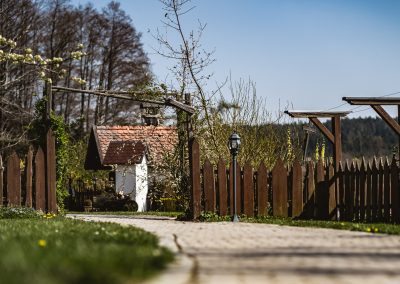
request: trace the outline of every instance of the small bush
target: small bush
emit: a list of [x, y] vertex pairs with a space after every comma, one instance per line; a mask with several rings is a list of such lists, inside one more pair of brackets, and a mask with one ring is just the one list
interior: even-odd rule
[[35, 219], [39, 218], [43, 216], [43, 212], [39, 211], [36, 210], [32, 208], [22, 207], [0, 207], [0, 219]]

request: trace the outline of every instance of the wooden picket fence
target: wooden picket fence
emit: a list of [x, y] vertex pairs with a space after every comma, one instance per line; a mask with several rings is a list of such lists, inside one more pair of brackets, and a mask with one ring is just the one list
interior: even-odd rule
[[[336, 172], [332, 164], [321, 161], [317, 163], [309, 162], [305, 165], [295, 161], [289, 168], [279, 159], [270, 172], [262, 162], [256, 170], [248, 162], [243, 166], [237, 165], [236, 183], [237, 187], [237, 213], [249, 216], [263, 216], [270, 215], [280, 217], [292, 217], [306, 219], [388, 222], [400, 223], [399, 180], [399, 167], [395, 159], [391, 163], [388, 159], [366, 163], [363, 159], [362, 163], [340, 164]], [[192, 211], [195, 219], [203, 212], [213, 212], [222, 215], [231, 215], [233, 211], [233, 182], [231, 178], [233, 171], [232, 163], [227, 169], [227, 163], [222, 159], [214, 166], [207, 158], [201, 168], [200, 163], [200, 152], [198, 143], [194, 140], [191, 146], [190, 157], [192, 172]]]
[[46, 137], [46, 146], [44, 152], [40, 146], [34, 155], [33, 147], [30, 147], [26, 156], [24, 170], [21, 170], [21, 159], [15, 151], [9, 156], [8, 156], [4, 164], [0, 154], [0, 206], [21, 206], [32, 207], [39, 210], [55, 213], [57, 212], [56, 187], [56, 163], [55, 138], [52, 131], [49, 130]]

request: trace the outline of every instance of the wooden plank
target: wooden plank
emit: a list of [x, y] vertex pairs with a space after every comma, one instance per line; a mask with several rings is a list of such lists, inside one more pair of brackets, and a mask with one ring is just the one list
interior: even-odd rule
[[392, 97], [343, 97], [342, 99], [352, 105], [399, 105], [400, 103], [400, 98]]
[[384, 205], [384, 194], [383, 196], [384, 190], [384, 167], [382, 158], [381, 157], [379, 162], [379, 166], [378, 173], [379, 171], [378, 183], [378, 206], [377, 210], [378, 210], [377, 214], [378, 221], [383, 221], [383, 212], [384, 208], [383, 203]]
[[26, 191], [25, 206], [31, 208], [32, 206], [32, 196], [33, 168], [32, 161], [33, 163], [33, 152], [32, 147], [29, 147], [28, 154], [27, 154], [25, 170], [26, 182]]
[[4, 182], [3, 184], [4, 180], [4, 169], [2, 157], [0, 154], [0, 207], [4, 206], [3, 205], [3, 198]]
[[392, 207], [391, 205], [392, 217], [392, 222], [397, 224], [400, 223], [400, 210], [399, 205], [400, 207], [399, 196], [399, 172], [397, 164], [396, 159], [394, 156], [391, 165], [391, 201]]
[[371, 222], [371, 215], [372, 209], [371, 211], [372, 201], [372, 178], [371, 180], [372, 174], [372, 169], [370, 164], [369, 162], [367, 166], [366, 181], [366, 220], [367, 222]]
[[201, 191], [200, 168], [200, 155], [199, 144], [193, 137], [189, 143], [189, 160], [191, 172], [191, 187], [192, 191], [191, 196], [191, 210], [193, 219], [198, 219], [201, 213]]
[[353, 202], [354, 206], [353, 213], [353, 221], [357, 221], [356, 222], [360, 219], [360, 169], [357, 162], [355, 161], [353, 161], [354, 167], [354, 192], [353, 196], [354, 200]]
[[336, 188], [335, 170], [334, 166], [331, 162], [328, 167], [327, 173], [329, 192], [329, 219], [334, 220], [336, 220], [337, 206], [336, 191], [335, 186]]
[[327, 184], [325, 180], [324, 167], [323, 161], [320, 159], [317, 164], [316, 169], [316, 190], [315, 194], [316, 200], [317, 216], [316, 214], [317, 219], [324, 220], [328, 219], [329, 201], [328, 191]]
[[361, 163], [359, 181], [360, 179], [359, 190], [360, 194], [359, 201], [359, 208], [360, 206], [359, 215], [359, 221], [361, 221], [361, 222], [365, 221], [366, 215], [366, 170], [367, 172], [365, 159], [363, 158]]
[[378, 216], [378, 179], [379, 175], [378, 166], [376, 159], [377, 158], [374, 158], [371, 171], [371, 183], [372, 181], [371, 190], [371, 219], [374, 223], [377, 220]]
[[8, 159], [7, 162], [7, 202], [8, 206], [20, 206], [21, 204], [21, 177], [20, 164], [20, 160], [16, 152], [14, 151]]
[[292, 168], [292, 217], [299, 217], [303, 211], [303, 188], [302, 190], [303, 180], [302, 169], [301, 165], [299, 161], [295, 161]]
[[288, 208], [287, 204], [288, 200], [287, 183], [287, 171], [282, 160], [279, 158], [274, 167], [272, 171], [272, 194], [273, 202], [272, 206], [273, 210], [273, 216], [278, 217], [288, 217]]
[[397, 135], [400, 135], [400, 126], [398, 122], [394, 119], [379, 105], [371, 105], [371, 106], [384, 121], [388, 124], [390, 128], [395, 131]]
[[351, 175], [350, 168], [347, 160], [346, 162], [344, 172], [344, 195], [345, 219], [347, 221], [349, 221], [350, 217], [350, 213], [351, 211], [350, 207], [351, 199], [350, 195], [351, 187]]
[[46, 181], [47, 203], [47, 210], [52, 213], [57, 213], [56, 187], [56, 148], [55, 150], [56, 144], [55, 137], [52, 130], [49, 129], [46, 136]]
[[213, 165], [211, 163], [208, 158], [206, 158], [203, 169], [203, 179], [205, 206], [205, 211], [208, 212], [216, 212], [216, 199], [214, 175]]
[[355, 202], [356, 182], [356, 166], [354, 160], [351, 164], [350, 171], [350, 189], [349, 194], [350, 200], [349, 207], [350, 209], [348, 213], [349, 213], [349, 219], [350, 221], [354, 221], [355, 217]]
[[228, 215], [228, 201], [227, 182], [226, 165], [225, 161], [221, 158], [220, 157], [218, 164], [217, 170], [218, 174], [217, 175], [217, 179], [219, 198], [219, 212], [220, 216], [224, 216]]
[[314, 164], [311, 160], [307, 165], [306, 173], [307, 179], [306, 183], [307, 187], [307, 199], [304, 208], [304, 214], [305, 218], [311, 219], [315, 217], [315, 184], [314, 173]]
[[323, 124], [321, 122], [318, 118], [310, 117], [309, 119], [322, 133], [330, 142], [334, 144], [335, 142], [334, 136], [330, 130]]
[[384, 198], [384, 221], [386, 222], [390, 222], [391, 217], [390, 219], [391, 214], [390, 210], [391, 206], [391, 199], [390, 201], [391, 194], [391, 190], [390, 186], [391, 184], [390, 171], [390, 167], [388, 159], [386, 157], [384, 167], [384, 194], [383, 192]]
[[337, 192], [338, 200], [338, 204], [339, 208], [338, 213], [339, 214], [338, 219], [342, 221], [345, 220], [346, 213], [345, 212], [345, 188], [344, 175], [344, 171], [342, 163], [339, 163], [339, 167], [337, 172], [338, 180], [338, 194]]
[[45, 181], [45, 162], [44, 153], [41, 147], [40, 146], [36, 153], [34, 164], [35, 170], [35, 209], [38, 210], [46, 211], [46, 201], [45, 196], [46, 192]]
[[257, 189], [257, 194], [258, 212], [258, 216], [266, 216], [268, 213], [268, 207], [267, 209], [268, 201], [268, 176], [267, 169], [264, 163], [262, 162], [261, 162], [258, 168], [257, 173], [257, 183], [256, 181]]
[[342, 117], [346, 116], [350, 113], [352, 112], [348, 111], [308, 111], [295, 110], [291, 111], [287, 111], [283, 112], [294, 118], [308, 118], [313, 117], [318, 118], [316, 117], [325, 118], [329, 118], [335, 116], [342, 116]]
[[243, 169], [243, 199], [244, 197], [243, 204], [244, 206], [243, 211], [246, 216], [254, 217], [254, 189], [253, 174], [253, 170], [251, 164], [248, 162], [246, 162]]

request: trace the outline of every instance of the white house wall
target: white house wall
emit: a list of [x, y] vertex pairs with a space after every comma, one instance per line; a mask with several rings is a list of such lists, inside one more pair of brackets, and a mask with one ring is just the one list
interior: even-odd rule
[[129, 195], [132, 200], [135, 200], [138, 205], [138, 211], [143, 212], [147, 210], [146, 202], [147, 198], [148, 190], [147, 162], [144, 156], [141, 164], [131, 165], [127, 166], [121, 165], [117, 165], [116, 169], [115, 180], [115, 188], [117, 193], [121, 193], [125, 195]]
[[147, 206], [148, 184], [148, 175], [147, 162], [146, 157], [143, 157], [142, 162], [141, 164], [137, 164], [136, 167], [136, 196], [135, 201], [137, 202], [138, 206], [138, 211], [141, 212], [147, 211]]

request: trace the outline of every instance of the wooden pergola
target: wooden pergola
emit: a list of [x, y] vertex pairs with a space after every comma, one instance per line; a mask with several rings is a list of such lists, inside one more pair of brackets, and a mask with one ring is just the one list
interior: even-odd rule
[[[399, 139], [399, 150], [398, 148], [399, 157], [400, 159], [400, 98], [398, 97], [344, 97], [341, 99], [352, 105], [369, 105], [389, 126], [397, 135]], [[397, 106], [398, 110], [398, 114], [397, 121], [388, 114], [386, 110], [382, 107], [383, 105], [388, 106]]]
[[[334, 151], [333, 156], [335, 169], [337, 170], [342, 157], [341, 129], [341, 118], [346, 116], [351, 112], [347, 111], [304, 111], [295, 110], [291, 111], [285, 111], [285, 113], [294, 118], [306, 118], [317, 127], [328, 140], [332, 143], [334, 147]], [[330, 118], [332, 123], [332, 131], [329, 130], [318, 118]]]

